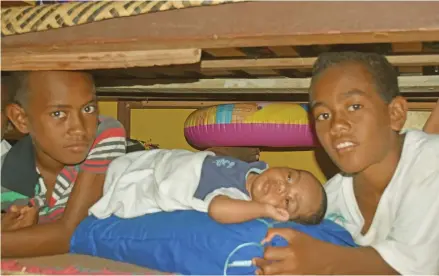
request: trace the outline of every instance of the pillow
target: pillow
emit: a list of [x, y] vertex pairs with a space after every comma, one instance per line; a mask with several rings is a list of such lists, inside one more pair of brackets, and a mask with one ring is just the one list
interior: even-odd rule
[[[161, 212], [130, 219], [124, 219], [112, 216], [106, 219], [100, 220], [92, 216], [88, 217], [78, 226], [71, 240], [71, 253], [91, 255], [134, 264], [165, 272], [173, 273], [207, 275], [217, 274], [226, 274], [254, 275], [256, 267], [251, 265], [251, 259], [263, 255], [263, 249], [260, 242], [265, 236], [269, 227], [290, 227], [306, 233], [318, 239], [344, 246], [356, 246], [348, 232], [341, 227], [331, 221], [325, 221], [315, 226], [304, 226], [292, 222], [284, 223], [274, 223], [270, 220], [255, 220], [239, 224], [220, 224], [213, 220], [205, 213], [190, 210], [186, 211]], [[283, 238], [277, 237], [270, 243], [275, 246], [283, 246], [287, 244]]]

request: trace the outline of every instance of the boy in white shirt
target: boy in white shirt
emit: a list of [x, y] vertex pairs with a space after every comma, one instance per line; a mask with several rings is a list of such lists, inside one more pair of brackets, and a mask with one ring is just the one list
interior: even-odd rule
[[349, 52], [322, 54], [314, 66], [310, 92], [312, 114], [315, 119], [316, 133], [324, 149], [342, 172], [331, 179], [325, 186], [328, 198], [327, 218], [332, 219], [342, 225], [351, 233], [360, 248], [344, 248], [324, 243], [288, 229], [270, 231], [267, 240], [278, 234], [289, 240], [290, 246], [283, 248], [267, 248], [263, 259], [254, 260], [261, 274], [439, 274], [439, 136], [418, 131], [410, 131], [400, 134], [406, 119], [407, 103], [400, 95], [396, 74], [391, 64], [382, 56], [375, 54]]

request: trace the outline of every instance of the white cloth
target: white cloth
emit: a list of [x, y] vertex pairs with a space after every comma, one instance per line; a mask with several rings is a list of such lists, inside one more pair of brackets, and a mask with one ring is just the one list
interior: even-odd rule
[[1, 173], [1, 169], [3, 162], [3, 161], [6, 156], [6, 155], [11, 148], [11, 146], [6, 140], [2, 140], [1, 143], [1, 152], [0, 163], [0, 175]]
[[155, 149], [157, 150], [142, 151], [130, 153], [115, 159], [109, 166], [104, 184], [103, 197], [89, 209], [89, 213], [99, 218], [106, 218], [113, 214], [123, 218], [130, 218], [161, 211], [185, 210], [190, 209], [207, 212], [207, 206], [205, 202], [193, 196], [198, 186], [201, 174], [201, 170], [205, 157], [214, 153], [206, 151], [196, 153], [185, 150], [175, 150]]
[[4, 154], [5, 156], [9, 150], [10, 150], [11, 146], [6, 140], [1, 140], [1, 156], [3, 159]]
[[339, 174], [332, 178], [325, 186], [328, 196], [328, 209], [326, 218], [331, 219], [343, 226], [351, 233], [356, 243], [362, 246], [372, 246], [390, 266], [402, 274], [439, 274], [439, 135], [429, 135], [420, 131], [413, 130], [407, 132], [400, 161], [391, 181], [383, 193], [370, 228], [366, 234], [362, 236], [361, 231], [364, 225], [364, 219], [361, 214], [354, 195], [352, 178], [343, 176]]

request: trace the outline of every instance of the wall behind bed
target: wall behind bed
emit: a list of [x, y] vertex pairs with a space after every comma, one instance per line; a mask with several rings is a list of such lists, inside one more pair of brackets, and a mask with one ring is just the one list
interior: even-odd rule
[[[178, 148], [196, 151], [186, 142], [183, 131], [183, 126], [186, 118], [194, 109], [135, 109], [131, 111], [131, 129], [130, 138], [149, 141], [155, 144], [159, 144], [160, 148], [165, 148], [169, 149]], [[336, 169], [331, 162], [322, 149], [312, 150], [302, 149], [292, 151], [263, 151], [260, 159], [265, 161], [271, 166], [287, 166], [310, 171], [322, 182], [336, 173]], [[422, 128], [429, 115], [429, 112], [419, 112], [409, 112], [406, 128]], [[99, 102], [100, 114], [117, 118], [117, 102]]]

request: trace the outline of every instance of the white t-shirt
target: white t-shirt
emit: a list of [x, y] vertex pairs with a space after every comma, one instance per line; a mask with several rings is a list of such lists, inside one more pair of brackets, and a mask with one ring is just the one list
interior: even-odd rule
[[1, 140], [1, 155], [2, 157], [10, 150], [11, 146], [6, 140]]
[[333, 220], [346, 228], [352, 235], [357, 244], [364, 246], [372, 246], [388, 264], [401, 274], [439, 274], [439, 135], [430, 135], [420, 131], [413, 130], [407, 132], [400, 161], [393, 177], [382, 196], [369, 230], [365, 235], [360, 234], [364, 224], [364, 220], [357, 204], [354, 193], [352, 177], [343, 176], [339, 174], [330, 179], [325, 186], [328, 196], [328, 210], [326, 214], [326, 218]]

